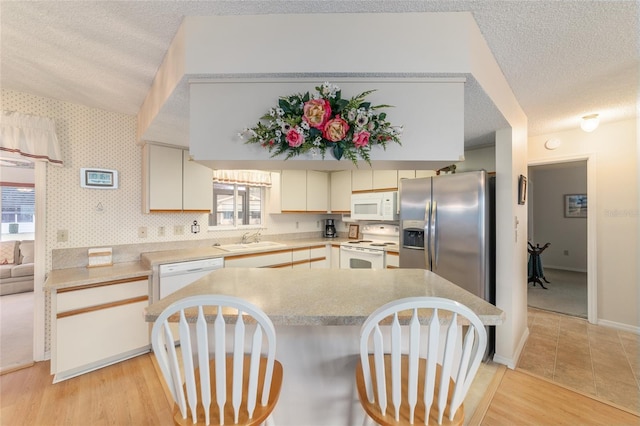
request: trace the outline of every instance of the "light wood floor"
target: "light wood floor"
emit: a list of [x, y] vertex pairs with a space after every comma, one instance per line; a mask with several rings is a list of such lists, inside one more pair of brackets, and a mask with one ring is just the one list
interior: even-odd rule
[[[31, 367], [0, 376], [0, 422], [1, 426], [82, 425], [172, 425], [170, 406], [153, 364], [152, 355], [147, 354], [53, 385], [49, 370], [49, 362], [40, 362]], [[496, 381], [497, 387], [492, 398], [487, 398], [488, 404], [479, 408], [479, 415], [466, 414], [474, 421], [469, 424], [499, 425], [639, 425], [640, 417], [562, 387], [546, 380], [522, 372], [503, 369]]]

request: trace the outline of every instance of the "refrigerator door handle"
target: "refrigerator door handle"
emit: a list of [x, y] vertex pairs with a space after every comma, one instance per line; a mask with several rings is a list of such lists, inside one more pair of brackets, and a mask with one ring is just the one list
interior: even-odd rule
[[437, 270], [438, 260], [438, 236], [437, 213], [437, 204], [435, 201], [432, 203], [431, 216], [431, 226], [429, 242], [430, 246], [431, 258], [433, 263], [431, 269], [433, 271]]
[[429, 242], [429, 229], [431, 209], [431, 204], [429, 200], [425, 205], [424, 224], [424, 249], [425, 263], [426, 269], [431, 270], [431, 256]]

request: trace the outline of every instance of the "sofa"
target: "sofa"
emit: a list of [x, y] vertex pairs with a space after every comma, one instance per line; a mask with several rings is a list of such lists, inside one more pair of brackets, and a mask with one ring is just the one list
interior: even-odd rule
[[23, 241], [4, 241], [0, 242], [0, 296], [31, 291], [34, 289], [34, 240], [25, 240]]

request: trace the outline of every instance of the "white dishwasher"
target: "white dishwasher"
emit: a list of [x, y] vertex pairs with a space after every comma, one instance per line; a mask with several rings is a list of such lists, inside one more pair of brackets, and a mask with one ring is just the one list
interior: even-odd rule
[[190, 284], [214, 270], [219, 269], [224, 267], [224, 258], [211, 258], [206, 259], [168, 264], [163, 264], [159, 266], [159, 297], [163, 298], [172, 293]]

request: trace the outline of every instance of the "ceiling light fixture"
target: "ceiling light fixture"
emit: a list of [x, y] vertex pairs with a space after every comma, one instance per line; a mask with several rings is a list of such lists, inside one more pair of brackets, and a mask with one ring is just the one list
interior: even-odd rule
[[583, 131], [587, 132], [591, 132], [595, 130], [598, 126], [599, 124], [599, 115], [597, 114], [589, 114], [591, 115], [586, 115], [582, 117], [580, 126]]
[[544, 145], [546, 149], [550, 150], [554, 150], [558, 148], [561, 144], [561, 143], [560, 139], [554, 138], [547, 140]]

